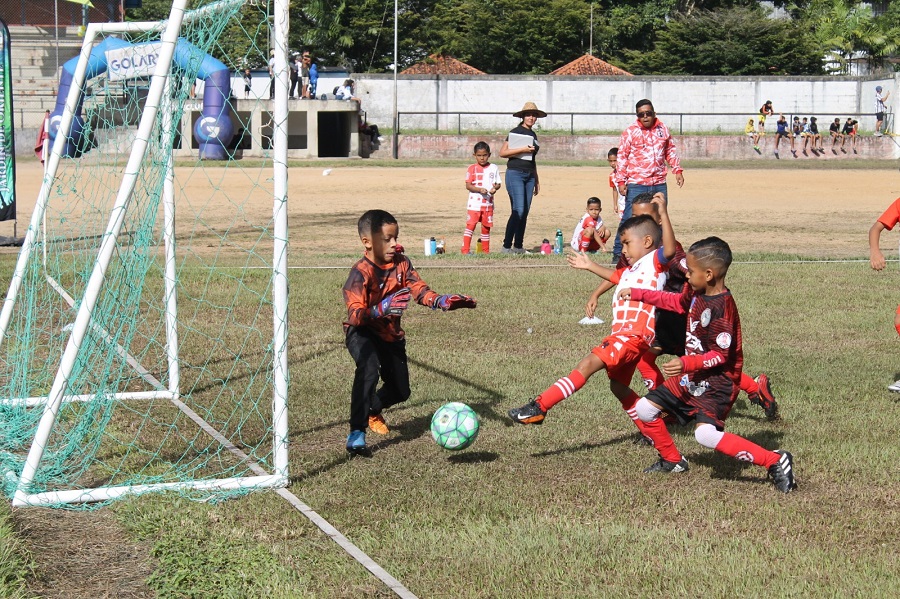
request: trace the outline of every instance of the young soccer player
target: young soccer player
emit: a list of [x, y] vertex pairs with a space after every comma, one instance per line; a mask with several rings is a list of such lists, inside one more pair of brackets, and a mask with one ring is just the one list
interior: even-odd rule
[[[613, 321], [610, 334], [583, 359], [569, 375], [561, 378], [531, 401], [520, 407], [509, 410], [509, 417], [519, 424], [542, 424], [548, 410], [580, 389], [593, 374], [605, 369], [610, 381], [610, 389], [641, 432], [643, 428], [632, 408], [640, 397], [629, 388], [637, 363], [648, 348], [654, 337], [655, 309], [640, 302], [619, 300], [617, 295], [613, 302]], [[623, 222], [620, 227], [623, 250], [622, 254], [629, 266], [613, 270], [596, 264], [584, 253], [567, 256], [568, 263], [574, 268], [587, 270], [622, 287], [637, 286], [657, 290], [662, 288], [668, 263], [675, 256], [675, 241], [665, 204], [665, 196], [658, 192], [652, 199], [658, 205], [662, 220], [662, 227], [649, 216], [632, 217]]]
[[724, 423], [737, 396], [743, 361], [740, 319], [734, 299], [725, 284], [725, 278], [732, 259], [731, 250], [727, 243], [716, 237], [709, 237], [693, 244], [686, 254], [688, 286], [679, 294], [636, 288], [617, 291], [621, 300], [639, 301], [688, 315], [686, 355], [666, 363], [663, 368], [668, 377], [663, 385], [651, 391], [636, 403], [635, 412], [645, 425], [644, 434], [651, 439], [660, 456], [657, 462], [646, 468], [645, 472], [677, 473], [688, 471], [688, 460], [679, 452], [666, 428], [663, 418], [667, 415], [673, 416], [682, 424], [695, 423], [695, 439], [702, 445], [743, 461], [748, 461], [766, 468], [777, 490], [787, 494], [795, 489], [792, 454], [783, 450], [770, 451], [741, 437], [724, 431]]
[[498, 166], [490, 163], [490, 147], [486, 142], [480, 141], [475, 144], [473, 154], [476, 162], [468, 167], [465, 182], [466, 188], [469, 192], [467, 208], [467, 219], [464, 232], [462, 248], [462, 254], [469, 254], [472, 236], [476, 225], [481, 222], [481, 241], [483, 253], [489, 253], [490, 239], [490, 230], [493, 224], [494, 195], [501, 186]]
[[[685, 332], [688, 316], [657, 307], [655, 329], [656, 337], [650, 348], [636, 365], [647, 389], [653, 389], [663, 384], [665, 378], [655, 363], [658, 355], [665, 354], [680, 356], [685, 355]], [[765, 373], [760, 373], [755, 379], [742, 371], [739, 386], [747, 395], [750, 403], [758, 406], [763, 409], [768, 419], [775, 419], [778, 415], [778, 405], [768, 377]], [[680, 243], [676, 239], [676, 254], [669, 264], [668, 274], [663, 290], [679, 294], [686, 284], [686, 256]], [[641, 194], [633, 201], [633, 215], [648, 215], [661, 223], [661, 217], [649, 194]], [[612, 288], [612, 284], [604, 281], [593, 292], [586, 305], [586, 314], [592, 318], [601, 295]]]
[[[900, 198], [897, 198], [887, 209], [873, 224], [869, 231], [870, 264], [872, 269], [879, 271], [883, 270], [886, 265], [886, 260], [880, 248], [880, 240], [881, 232], [886, 229], [891, 231], [900, 221]], [[900, 335], [900, 305], [898, 305], [894, 320], [896, 330]], [[900, 379], [888, 386], [889, 391], [900, 393]]]
[[621, 194], [615, 180], [618, 152], [618, 147], [614, 147], [609, 150], [607, 159], [611, 169], [609, 176], [609, 184], [612, 191], [612, 200], [615, 213], [620, 219], [625, 209], [625, 203], [626, 199], [624, 194]]
[[822, 143], [822, 139], [818, 129], [817, 121], [817, 117], [810, 117], [809, 127], [812, 138], [812, 149], [818, 156], [818, 152], [822, 152], [824, 155], [824, 149]]
[[600, 215], [602, 207], [600, 199], [596, 197], [591, 197], [587, 199], [586, 212], [575, 226], [570, 245], [575, 251], [594, 252], [600, 250], [607, 252], [606, 242], [609, 238], [610, 234]]
[[[368, 210], [358, 220], [358, 232], [365, 249], [364, 257], [353, 266], [342, 291], [348, 311], [347, 320], [343, 323], [347, 348], [356, 365], [351, 395], [350, 430], [345, 449], [351, 454], [369, 456], [370, 451], [366, 444], [365, 431], [367, 426], [375, 433], [385, 435], [390, 433], [381, 411], [391, 406], [407, 400], [410, 394], [405, 333], [401, 326], [401, 316], [411, 299], [429, 308], [448, 311], [460, 308], [476, 308], [476, 300], [464, 295], [438, 295], [422, 280], [398, 243], [399, 225], [392, 215], [382, 210]], [[384, 384], [376, 391], [379, 376]]]

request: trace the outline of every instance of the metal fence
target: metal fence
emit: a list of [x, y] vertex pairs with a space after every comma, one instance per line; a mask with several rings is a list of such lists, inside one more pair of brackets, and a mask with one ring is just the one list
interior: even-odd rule
[[[82, 5], [64, 0], [0, 0], [0, 18], [10, 26], [20, 25], [25, 26], [56, 27], [79, 26], [83, 24], [83, 9]], [[121, 21], [120, 0], [92, 0], [93, 7], [88, 7], [87, 22], [100, 22]]]
[[[465, 134], [470, 133], [475, 134], [489, 132], [504, 133], [511, 128], [512, 119], [508, 112], [410, 112], [398, 112], [398, 133], [427, 132]], [[536, 129], [561, 134], [618, 134], [636, 120], [634, 113], [610, 112], [552, 112], [537, 122]], [[721, 113], [705, 112], [701, 113], [657, 113], [658, 117], [668, 126], [672, 134], [742, 134], [749, 118], [754, 120], [754, 127], [758, 122], [758, 114], [743, 112]], [[829, 124], [836, 118], [840, 119], [842, 127], [848, 117], [859, 121], [861, 130], [873, 130], [875, 126], [875, 113], [846, 113], [783, 113], [790, 123], [795, 115], [801, 118], [816, 116], [820, 132], [827, 137]], [[766, 132], [774, 133], [777, 116], [767, 117]], [[893, 114], [888, 113], [885, 118], [884, 131], [892, 131]]]

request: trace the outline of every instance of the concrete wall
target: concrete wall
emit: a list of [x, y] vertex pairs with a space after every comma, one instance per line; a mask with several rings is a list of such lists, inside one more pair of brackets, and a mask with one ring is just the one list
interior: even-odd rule
[[[742, 131], [748, 118], [757, 116], [759, 107], [767, 100], [772, 100], [776, 114], [819, 117], [819, 123], [828, 123], [834, 118], [858, 117], [862, 131], [874, 131], [874, 87], [879, 84], [892, 93], [889, 104], [897, 99], [900, 76], [876, 78], [858, 77], [631, 77], [471, 76], [410, 76], [398, 77], [398, 110], [401, 114], [401, 129], [424, 129], [455, 130], [460, 122], [463, 130], [507, 131], [518, 122], [510, 115], [531, 100], [548, 113], [595, 113], [590, 115], [553, 114], [538, 122], [538, 128], [543, 130], [620, 131], [634, 120], [634, 106], [639, 99], [650, 98], [661, 117], [674, 132]], [[386, 128], [392, 124], [393, 76], [379, 74], [355, 74], [358, 95], [370, 122]], [[495, 115], [403, 115], [412, 112], [502, 113]]]
[[[891, 137], [859, 136], [855, 152], [848, 139], [841, 152], [840, 143], [832, 153], [830, 137], [823, 138], [824, 153], [818, 154], [808, 151], [804, 155], [802, 141], [796, 140], [796, 157], [791, 154], [789, 142], [780, 144], [778, 159], [774, 154], [774, 136], [766, 135], [760, 142], [760, 154], [754, 151], [748, 139], [744, 135], [724, 136], [685, 135], [676, 137], [675, 142], [679, 157], [683, 160], [717, 159], [722, 160], [761, 160], [813, 161], [867, 159], [900, 159], [900, 143]], [[451, 135], [401, 135], [398, 144], [398, 158], [409, 159], [421, 158], [434, 159], [466, 159], [471, 157], [474, 144], [480, 140], [490, 143], [495, 161], [502, 165], [506, 162], [497, 156], [506, 134], [481, 136]], [[608, 150], [619, 144], [619, 137], [611, 135], [543, 135], [539, 137], [541, 148], [538, 160], [595, 160], [604, 164]], [[390, 158], [390, 143], [386, 143], [371, 157]]]

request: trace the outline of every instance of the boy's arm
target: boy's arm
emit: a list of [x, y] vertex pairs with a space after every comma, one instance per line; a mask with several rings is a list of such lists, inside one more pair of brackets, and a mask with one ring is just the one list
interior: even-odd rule
[[417, 272], [407, 260], [408, 266], [408, 270], [406, 274], [406, 282], [414, 300], [421, 305], [434, 309], [440, 309], [444, 311], [454, 310], [460, 308], [475, 308], [477, 303], [475, 299], [465, 295], [459, 294], [453, 294], [441, 295], [432, 290], [419, 276]]
[[599, 299], [603, 294], [614, 287], [614, 285], [611, 281], [603, 280], [591, 294], [585, 306], [585, 312], [587, 316], [592, 318], [594, 316]]
[[570, 266], [577, 269], [587, 270], [602, 278], [614, 283], [618, 280], [617, 271], [601, 266], [590, 259], [587, 255], [583, 253], [571, 254], [567, 255], [567, 261]]
[[469, 181], [466, 181], [466, 189], [473, 193], [485, 194], [492, 193], [487, 189], [482, 187], [478, 187], [473, 184]]
[[871, 268], [877, 271], [883, 270], [887, 264], [884, 256], [880, 249], [880, 236], [882, 231], [886, 228], [881, 221], [876, 221], [869, 230], [869, 239], [870, 261]]
[[667, 211], [667, 202], [664, 194], [657, 192], [654, 196], [651, 203], [656, 205], [660, 214], [662, 233], [663, 249], [663, 253], [667, 261], [671, 260], [675, 256], [677, 249], [677, 244], [672, 226]]
[[619, 300], [626, 300], [643, 302], [674, 313], [681, 314], [687, 313], [690, 305], [690, 294], [687, 290], [687, 285], [685, 291], [681, 293], [651, 290], [639, 288], [627, 288], [620, 291], [619, 296]]

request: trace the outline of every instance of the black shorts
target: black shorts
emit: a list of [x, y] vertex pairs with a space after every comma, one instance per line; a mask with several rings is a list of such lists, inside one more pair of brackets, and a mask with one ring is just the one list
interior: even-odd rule
[[724, 430], [724, 421], [730, 412], [740, 388], [733, 384], [731, 390], [724, 389], [720, 390], [707, 389], [705, 393], [697, 396], [691, 394], [688, 389], [679, 383], [684, 376], [668, 378], [664, 384], [652, 390], [647, 394], [646, 399], [659, 406], [666, 414], [674, 416], [682, 426], [692, 422], [713, 424], [718, 430]]
[[879, 112], [877, 113], [876, 114], [876, 120], [878, 121], [882, 121], [884, 120], [885, 112]]
[[663, 353], [678, 356], [683, 356], [685, 352], [685, 347], [687, 320], [687, 314], [678, 314], [670, 311], [657, 309], [655, 325], [656, 339], [653, 344], [653, 347], [660, 348]]

